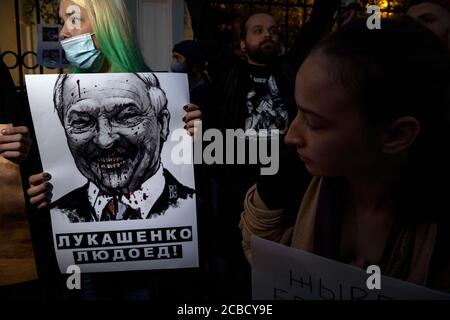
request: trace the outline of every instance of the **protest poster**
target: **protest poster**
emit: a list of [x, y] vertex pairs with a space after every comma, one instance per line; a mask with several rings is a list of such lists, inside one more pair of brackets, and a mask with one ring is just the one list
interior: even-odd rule
[[82, 272], [100, 272], [198, 267], [197, 229], [194, 173], [192, 164], [174, 164], [171, 149], [180, 142], [171, 140], [171, 133], [175, 132], [185, 136], [180, 140], [187, 153], [192, 147], [192, 139], [183, 128], [184, 105], [190, 101], [186, 74], [120, 73], [103, 74], [26, 75], [27, 91], [40, 154], [44, 170], [52, 175], [53, 195], [51, 207], [51, 218], [56, 254], [61, 272], [65, 273], [69, 266], [78, 265]]
[[371, 275], [362, 269], [315, 255], [305, 251], [283, 245], [253, 236], [252, 241], [252, 287], [254, 300], [370, 300], [450, 300], [450, 295], [396, 279], [381, 275], [380, 289], [370, 289], [366, 282]]

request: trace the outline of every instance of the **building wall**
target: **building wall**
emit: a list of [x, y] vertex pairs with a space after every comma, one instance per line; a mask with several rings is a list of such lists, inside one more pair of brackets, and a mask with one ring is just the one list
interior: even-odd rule
[[184, 1], [178, 0], [126, 0], [132, 20], [135, 24], [141, 48], [147, 63], [154, 71], [168, 71], [170, 66], [171, 56], [171, 51], [174, 44], [185, 39], [185, 10]]

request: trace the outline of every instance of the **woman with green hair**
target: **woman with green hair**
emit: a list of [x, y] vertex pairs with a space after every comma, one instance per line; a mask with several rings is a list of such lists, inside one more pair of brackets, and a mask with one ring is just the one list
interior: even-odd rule
[[60, 33], [61, 43], [72, 66], [70, 71], [75, 73], [94, 72], [149, 72], [150, 68], [146, 65], [142, 56], [127, 13], [127, 8], [122, 0], [61, 0], [59, 15], [65, 23]]
[[[71, 64], [70, 73], [140, 72], [151, 72], [150, 68], [146, 65], [140, 50], [123, 0], [61, 0], [59, 14], [64, 23], [60, 33], [61, 43], [67, 59]], [[28, 191], [31, 204], [41, 209], [47, 207], [51, 200], [51, 192], [52, 186], [48, 182], [51, 176], [47, 173], [40, 173], [29, 177], [30, 187]], [[201, 119], [202, 115], [198, 107], [192, 103], [184, 107], [187, 113], [184, 119], [186, 123], [186, 128], [192, 136], [194, 132], [194, 121]]]
[[[129, 73], [152, 72], [146, 64], [140, 50], [123, 0], [61, 0], [59, 14], [64, 23], [60, 33], [61, 43], [67, 58], [71, 65], [69, 73]], [[148, 299], [157, 292], [150, 289], [149, 281], [152, 277], [144, 271], [128, 274], [100, 274], [83, 276], [83, 297], [88, 300], [97, 299], [123, 298], [128, 299]], [[51, 193], [52, 185], [48, 182], [51, 176], [46, 172], [29, 177], [30, 187], [27, 192], [30, 197], [31, 204], [40, 209], [48, 207], [51, 201]], [[192, 136], [194, 132], [194, 120], [201, 120], [201, 113], [197, 106], [189, 104], [183, 108], [187, 113], [183, 120], [187, 123], [185, 127]]]

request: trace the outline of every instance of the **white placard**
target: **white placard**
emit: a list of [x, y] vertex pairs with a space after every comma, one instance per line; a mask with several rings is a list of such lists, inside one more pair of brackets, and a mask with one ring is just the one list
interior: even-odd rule
[[[82, 272], [99, 272], [198, 267], [198, 248], [194, 173], [192, 164], [174, 165], [171, 156], [171, 149], [181, 141], [171, 141], [171, 134], [185, 125], [182, 119], [185, 114], [183, 107], [189, 100], [188, 82], [186, 74], [125, 74], [112, 73], [106, 74], [26, 75], [27, 90], [43, 168], [52, 175], [53, 193], [51, 216], [56, 254], [61, 272], [65, 273], [69, 265], [79, 265]], [[192, 139], [183, 128], [181, 142], [186, 151], [192, 149]], [[167, 105], [167, 112], [154, 111], [164, 109]]]
[[450, 295], [389, 277], [381, 276], [381, 289], [368, 290], [367, 281], [370, 275], [363, 270], [355, 267], [328, 259], [297, 249], [289, 247], [253, 236], [252, 241], [252, 284], [254, 300], [446, 300], [450, 299]]

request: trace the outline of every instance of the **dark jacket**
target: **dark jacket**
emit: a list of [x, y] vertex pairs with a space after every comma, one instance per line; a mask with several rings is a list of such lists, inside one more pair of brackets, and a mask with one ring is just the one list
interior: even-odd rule
[[[194, 35], [207, 57], [208, 63], [208, 70], [212, 79], [213, 105], [216, 109], [215, 116], [211, 123], [205, 123], [204, 128], [213, 127], [221, 129], [231, 128], [232, 129], [243, 128], [245, 119], [245, 102], [250, 80], [247, 59], [233, 54], [218, 32], [217, 12], [211, 11], [210, 0], [187, 0], [188, 6], [192, 20]], [[309, 22], [302, 27], [293, 46], [283, 55], [278, 57], [269, 67], [271, 72], [274, 76], [282, 97], [285, 101], [290, 121], [292, 121], [296, 113], [296, 107], [294, 95], [296, 73], [312, 48], [319, 40], [331, 30], [332, 24], [332, 18], [337, 4], [337, 0], [317, 0], [314, 5], [314, 9]]]

